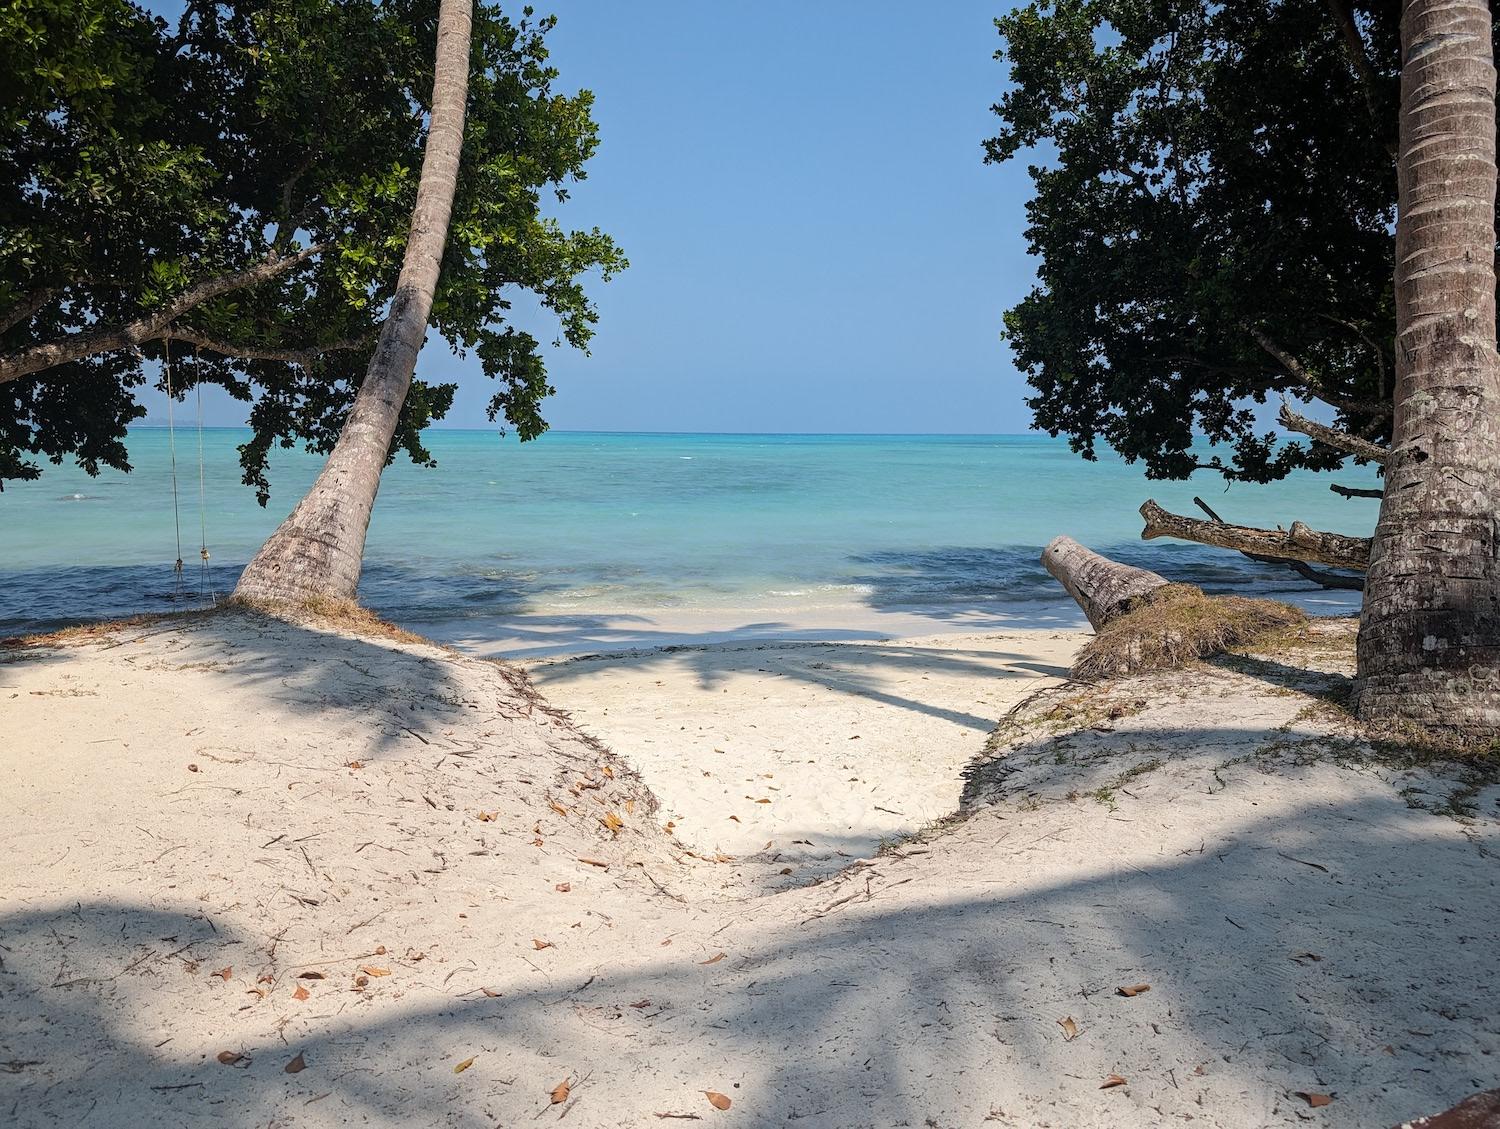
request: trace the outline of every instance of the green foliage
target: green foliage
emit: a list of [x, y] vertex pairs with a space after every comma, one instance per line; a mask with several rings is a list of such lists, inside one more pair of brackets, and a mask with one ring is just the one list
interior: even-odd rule
[[[1392, 146], [1397, 118], [1398, 44], [1395, 4], [1353, 5], [1371, 81], [1362, 83], [1338, 22], [1323, 2], [1255, 0], [1216, 5], [1174, 0], [1039, 0], [996, 20], [1014, 85], [995, 108], [1003, 128], [986, 146], [989, 162], [1031, 156], [1035, 195], [1028, 207], [1027, 239], [1039, 262], [1037, 287], [1005, 316], [1006, 335], [1036, 394], [1029, 401], [1038, 424], [1092, 459], [1101, 440], [1157, 478], [1181, 478], [1206, 465], [1233, 479], [1273, 481], [1299, 466], [1326, 469], [1341, 461], [1327, 448], [1282, 443], [1258, 429], [1252, 405], [1281, 392], [1335, 404], [1340, 426], [1381, 442], [1387, 438], [1394, 330], [1392, 289], [1396, 187]], [[1204, 461], [1191, 450], [1197, 432], [1233, 451]], [[1288, 368], [1256, 339], [1257, 332], [1295, 362]]]
[[[254, 435], [241, 450], [245, 481], [266, 501], [266, 457], [275, 446], [329, 450], [363, 374], [399, 270], [421, 163], [438, 6], [425, 0], [192, 0], [175, 28], [125, 0], [9, 0], [0, 7], [0, 329], [0, 355], [148, 315], [203, 280], [322, 243], [325, 250], [271, 280], [233, 291], [183, 314], [176, 326], [235, 350], [313, 350], [305, 366], [155, 341], [66, 363], [0, 386], [0, 479], [36, 477], [38, 457], [129, 469], [122, 440], [150, 362], [171, 361], [174, 391], [215, 383], [248, 403]], [[537, 340], [508, 322], [514, 295], [530, 291], [558, 320], [560, 339], [586, 350], [597, 318], [581, 282], [593, 272], [606, 279], [627, 264], [613, 241], [598, 231], [568, 232], [543, 214], [544, 195], [562, 201], [598, 144], [590, 93], [558, 94], [544, 39], [555, 21], [480, 3], [476, 10], [463, 163], [431, 327], [459, 356], [472, 351], [498, 387], [490, 407], [528, 440], [545, 430], [540, 404], [551, 390]], [[450, 407], [455, 386], [414, 384], [393, 448], [427, 464], [420, 431]], [[350, 341], [359, 347], [317, 352], [329, 344]]]

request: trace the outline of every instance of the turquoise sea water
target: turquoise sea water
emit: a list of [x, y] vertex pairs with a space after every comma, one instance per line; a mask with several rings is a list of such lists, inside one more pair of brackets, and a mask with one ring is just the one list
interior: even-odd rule
[[[1149, 496], [1175, 511], [1196, 514], [1191, 497], [1199, 493], [1229, 521], [1276, 525], [1299, 519], [1321, 528], [1367, 534], [1375, 521], [1376, 502], [1342, 500], [1327, 489], [1330, 477], [1307, 475], [1267, 487], [1233, 486], [1207, 475], [1189, 483], [1152, 483], [1116, 459], [1086, 464], [1058, 441], [1036, 436], [954, 437], [552, 433], [526, 445], [475, 430], [430, 432], [437, 470], [397, 463], [387, 471], [370, 532], [362, 599], [392, 620], [420, 627], [465, 625], [471, 633], [518, 615], [585, 615], [599, 612], [862, 605], [874, 609], [930, 609], [940, 614], [1061, 605], [1060, 590], [1036, 562], [1042, 544], [1065, 532], [1093, 548], [1214, 589], [1262, 592], [1351, 607], [1357, 597], [1326, 594], [1278, 569], [1204, 547], [1139, 539], [1138, 505]], [[177, 432], [179, 507], [186, 581], [179, 593], [170, 565], [177, 555], [167, 431], [142, 428], [129, 437], [135, 472], [90, 478], [72, 466], [49, 468], [38, 482], [10, 484], [0, 496], [0, 634], [197, 603], [200, 518], [197, 435]], [[282, 452], [273, 465], [273, 499], [263, 511], [240, 481], [235, 449], [247, 432], [213, 428], [204, 433], [202, 521], [212, 556], [211, 588], [226, 593], [244, 562], [310, 483], [322, 460], [299, 452]], [[1350, 485], [1370, 484], [1372, 475], [1356, 472], [1336, 479]]]

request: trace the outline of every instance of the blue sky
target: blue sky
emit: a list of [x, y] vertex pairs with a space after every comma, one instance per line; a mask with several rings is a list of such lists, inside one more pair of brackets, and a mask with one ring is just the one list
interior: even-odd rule
[[[996, 124], [988, 108], [1000, 95], [1005, 67], [992, 59], [999, 1], [947, 0], [941, 4], [767, 1], [752, 6], [666, 0], [554, 0], [537, 6], [560, 16], [550, 40], [564, 89], [592, 88], [603, 145], [560, 217], [572, 226], [598, 226], [618, 238], [633, 266], [609, 284], [594, 286], [602, 318], [590, 357], [560, 348], [549, 359], [557, 389], [546, 416], [556, 429], [703, 431], [1011, 432], [1027, 428], [1022, 384], [999, 337], [1002, 310], [1025, 293], [1033, 275], [1021, 235], [1028, 184], [1023, 166], [985, 167], [980, 145]], [[429, 379], [458, 379], [462, 387], [448, 426], [483, 427], [490, 382], [433, 338], [418, 368]], [[553, 326], [534, 312], [520, 319], [545, 341]], [[228, 403], [210, 408], [214, 423], [241, 422]]]

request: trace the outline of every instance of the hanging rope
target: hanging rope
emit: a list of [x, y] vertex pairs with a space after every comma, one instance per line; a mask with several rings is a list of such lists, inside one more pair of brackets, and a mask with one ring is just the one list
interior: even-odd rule
[[174, 598], [180, 600], [183, 594], [184, 564], [182, 558], [179, 497], [175, 451], [175, 430], [170, 345], [171, 338], [167, 336], [164, 340], [164, 355], [163, 368], [168, 399], [167, 405], [169, 428], [169, 443], [172, 495], [176, 541], [176, 558], [174, 566]]
[[216, 594], [213, 590], [209, 563], [210, 555], [206, 542], [205, 461], [204, 457], [203, 418], [201, 394], [201, 359], [199, 348], [195, 344], [193, 374], [197, 413], [198, 462], [199, 476], [200, 552], [200, 602], [206, 601], [216, 607]]

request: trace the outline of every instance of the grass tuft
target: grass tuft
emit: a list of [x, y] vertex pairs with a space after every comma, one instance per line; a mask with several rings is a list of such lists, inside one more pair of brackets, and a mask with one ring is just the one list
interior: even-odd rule
[[1172, 669], [1236, 648], [1250, 647], [1304, 624], [1308, 617], [1300, 610], [1278, 601], [1232, 596], [1208, 596], [1195, 586], [1171, 583], [1140, 599], [1131, 611], [1105, 625], [1080, 653], [1071, 672], [1076, 679], [1093, 681]]

